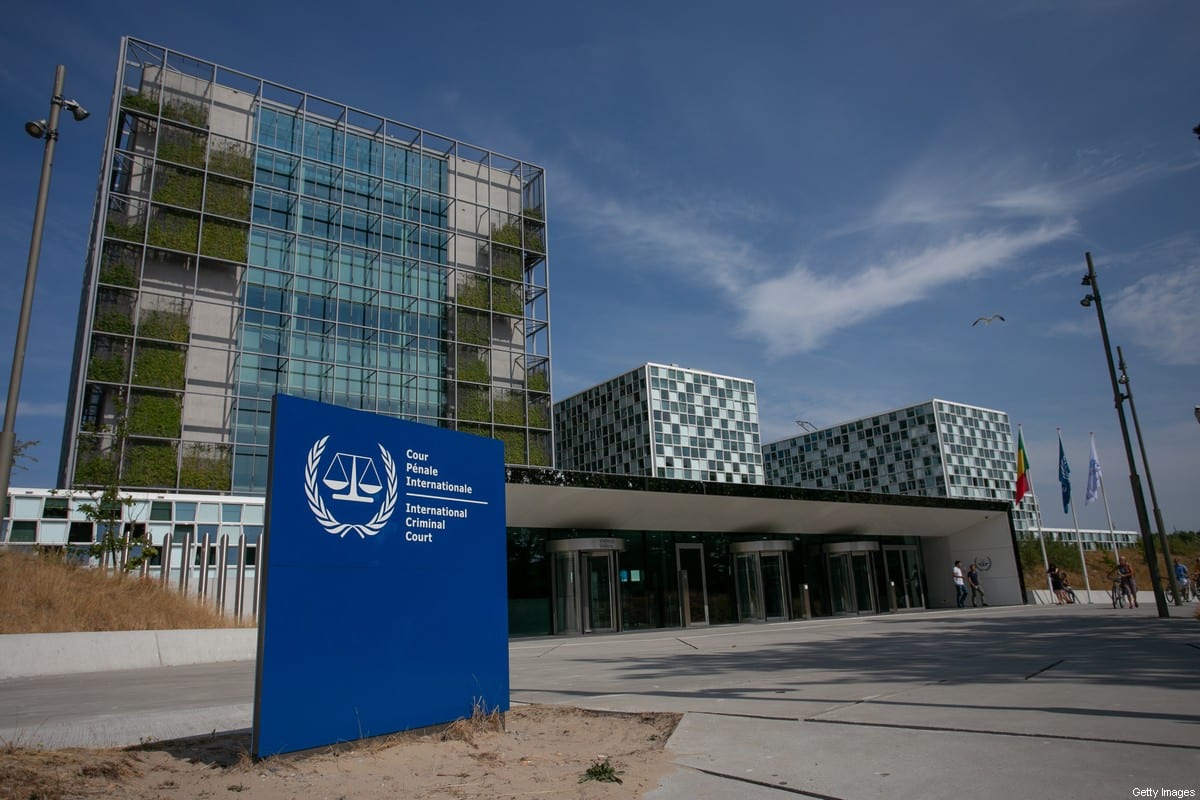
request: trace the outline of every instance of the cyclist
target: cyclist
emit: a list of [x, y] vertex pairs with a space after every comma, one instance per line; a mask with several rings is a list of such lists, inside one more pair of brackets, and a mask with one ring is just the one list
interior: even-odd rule
[[1134, 608], [1138, 607], [1136, 596], [1137, 589], [1133, 570], [1126, 557], [1121, 556], [1117, 566], [1107, 574], [1111, 578], [1115, 573], [1119, 578], [1121, 590], [1121, 594], [1129, 596], [1130, 608]]
[[1189, 571], [1186, 565], [1181, 562], [1178, 558], [1175, 558], [1173, 566], [1175, 575], [1176, 586], [1181, 598], [1185, 600], [1189, 597], [1190, 584], [1189, 575]]

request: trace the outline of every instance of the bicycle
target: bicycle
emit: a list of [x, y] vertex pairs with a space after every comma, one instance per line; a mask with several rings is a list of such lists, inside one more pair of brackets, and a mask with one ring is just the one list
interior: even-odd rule
[[1123, 609], [1126, 605], [1126, 594], [1123, 588], [1121, 580], [1118, 578], [1113, 580], [1112, 586], [1110, 590], [1110, 598], [1114, 609], [1119, 607]]

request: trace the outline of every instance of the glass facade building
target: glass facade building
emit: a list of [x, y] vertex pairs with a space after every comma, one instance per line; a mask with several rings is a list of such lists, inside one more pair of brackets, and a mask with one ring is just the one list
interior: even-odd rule
[[[1016, 480], [1016, 447], [1007, 413], [935, 399], [767, 444], [762, 448], [766, 481], [770, 485], [968, 499], [1011, 501]], [[1014, 528], [1019, 535], [1037, 529], [1041, 519], [1036, 497], [1029, 493], [1013, 511]]]
[[554, 404], [556, 463], [560, 469], [666, 478], [758, 484], [763, 483], [756, 390], [753, 381], [692, 369], [648, 363]]
[[80, 310], [59, 478], [62, 487], [104, 486], [115, 474], [122, 488], [255, 494], [265, 491], [271, 397], [284, 393], [498, 438], [511, 465], [551, 465], [549, 298], [544, 174], [542, 168], [128, 37], [122, 43]]

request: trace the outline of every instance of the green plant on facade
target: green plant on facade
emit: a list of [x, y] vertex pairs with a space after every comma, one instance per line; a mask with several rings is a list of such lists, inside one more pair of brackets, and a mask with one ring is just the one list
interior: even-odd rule
[[491, 269], [494, 276], [516, 281], [521, 281], [523, 272], [522, 262], [520, 251], [507, 247], [496, 245], [491, 248]]
[[184, 343], [188, 341], [190, 330], [187, 314], [181, 309], [150, 309], [142, 311], [138, 332], [140, 337], [150, 338]]
[[489, 426], [485, 425], [479, 425], [460, 422], [457, 428], [460, 432], [468, 433], [474, 435], [491, 438], [491, 431]]
[[524, 309], [522, 289], [519, 285], [498, 281], [493, 284], [492, 298], [493, 302], [493, 308], [496, 312], [514, 316], [522, 316]]
[[550, 418], [548, 406], [544, 403], [540, 402], [531, 402], [528, 409], [529, 421], [530, 428], [550, 429]]
[[231, 487], [231, 448], [227, 445], [191, 443], [186, 445], [181, 458], [179, 482], [182, 490], [197, 490], [228, 491]]
[[89, 361], [87, 377], [92, 381], [115, 383], [123, 383], [127, 377], [127, 363], [123, 354], [115, 353], [107, 355], [94, 354]]
[[204, 187], [203, 174], [183, 170], [171, 169], [164, 169], [154, 188], [153, 199], [157, 202], [196, 210], [200, 209]]
[[457, 335], [458, 341], [468, 344], [487, 345], [490, 341], [490, 324], [486, 315], [468, 312], [460, 311], [458, 317], [458, 331]]
[[461, 305], [487, 310], [489, 301], [488, 296], [488, 284], [486, 279], [473, 275], [467, 275], [458, 288], [457, 302]]
[[175, 443], [161, 442], [144, 442], [136, 441], [126, 445], [121, 480], [122, 485], [153, 488], [176, 488], [178, 474]]
[[458, 393], [458, 410], [457, 417], [462, 420], [485, 422], [490, 420], [489, 396], [488, 389], [463, 386], [460, 385]]
[[208, 123], [208, 110], [199, 104], [181, 100], [168, 100], [163, 103], [162, 110], [163, 118], [185, 123], [197, 127], [203, 127]]
[[244, 263], [247, 257], [248, 245], [248, 226], [209, 217], [206, 217], [200, 244], [200, 253], [205, 256]]
[[110, 217], [105, 224], [105, 235], [112, 238], [141, 243], [144, 233], [144, 226], [140, 223], [125, 223]]
[[549, 393], [549, 382], [548, 375], [542, 371], [536, 371], [528, 374], [527, 379], [527, 388], [532, 392], [536, 392]]
[[128, 312], [110, 307], [98, 309], [93, 324], [95, 330], [124, 335], [131, 335], [133, 331], [133, 325], [132, 320]]
[[77, 451], [74, 484], [82, 486], [101, 486], [113, 482], [117, 473], [114, 452], [103, 450], [99, 437], [90, 433], [77, 435]]
[[157, 146], [157, 154], [159, 159], [189, 166], [201, 168], [205, 166], [206, 147], [207, 141], [205, 136], [197, 133], [172, 126], [163, 125], [159, 131]]
[[128, 430], [131, 434], [170, 438], [178, 438], [181, 432], [182, 402], [178, 395], [163, 395], [135, 394], [127, 419]]
[[514, 426], [523, 426], [525, 422], [525, 396], [522, 392], [504, 391], [495, 401], [494, 405], [495, 423]]
[[135, 287], [137, 278], [137, 267], [140, 260], [140, 248], [134, 248], [124, 245], [109, 244], [105, 244], [103, 257], [100, 269], [100, 282], [109, 285], [128, 287]]
[[204, 201], [204, 209], [207, 213], [216, 214], [241, 220], [248, 220], [250, 215], [250, 189], [247, 184], [218, 178], [209, 178]]
[[248, 180], [252, 179], [254, 170], [252, 159], [244, 152], [244, 148], [238, 145], [232, 145], [223, 147], [214, 146], [209, 158], [209, 169], [222, 174]]
[[182, 348], [140, 342], [134, 362], [133, 383], [143, 386], [173, 389], [184, 389], [186, 354]]
[[506, 463], [519, 464], [526, 464], [526, 434], [524, 430], [506, 429], [497, 429], [493, 438], [499, 439], [504, 444], [504, 458]]
[[121, 103], [122, 107], [152, 115], [157, 115], [158, 111], [158, 97], [155, 95], [137, 92], [127, 92], [123, 97]]
[[535, 436], [530, 443], [530, 447], [529, 464], [533, 466], [550, 466], [551, 462], [548, 443], [544, 441], [539, 437]]
[[191, 253], [196, 252], [199, 232], [199, 216], [163, 208], [157, 208], [150, 222], [147, 240], [150, 245]]
[[457, 376], [460, 381], [464, 381], [483, 384], [488, 383], [490, 378], [487, 361], [480, 355], [471, 354], [469, 355], [460, 355], [457, 367]]

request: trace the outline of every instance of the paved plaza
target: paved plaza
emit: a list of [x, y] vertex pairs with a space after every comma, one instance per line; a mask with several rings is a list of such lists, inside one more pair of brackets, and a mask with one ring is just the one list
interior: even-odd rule
[[[512, 703], [564, 703], [598, 710], [683, 712], [685, 717], [667, 745], [678, 768], [647, 798], [654, 800], [825, 798], [1064, 798], [1195, 797], [1200, 789], [1200, 621], [1172, 607], [1178, 617], [1158, 619], [1152, 605], [1128, 611], [1097, 606], [991, 608], [644, 632], [589, 637], [518, 639], [510, 642]], [[116, 745], [249, 728], [254, 678], [253, 661], [78, 675], [17, 678], [0, 681], [0, 738], [25, 744]]]

